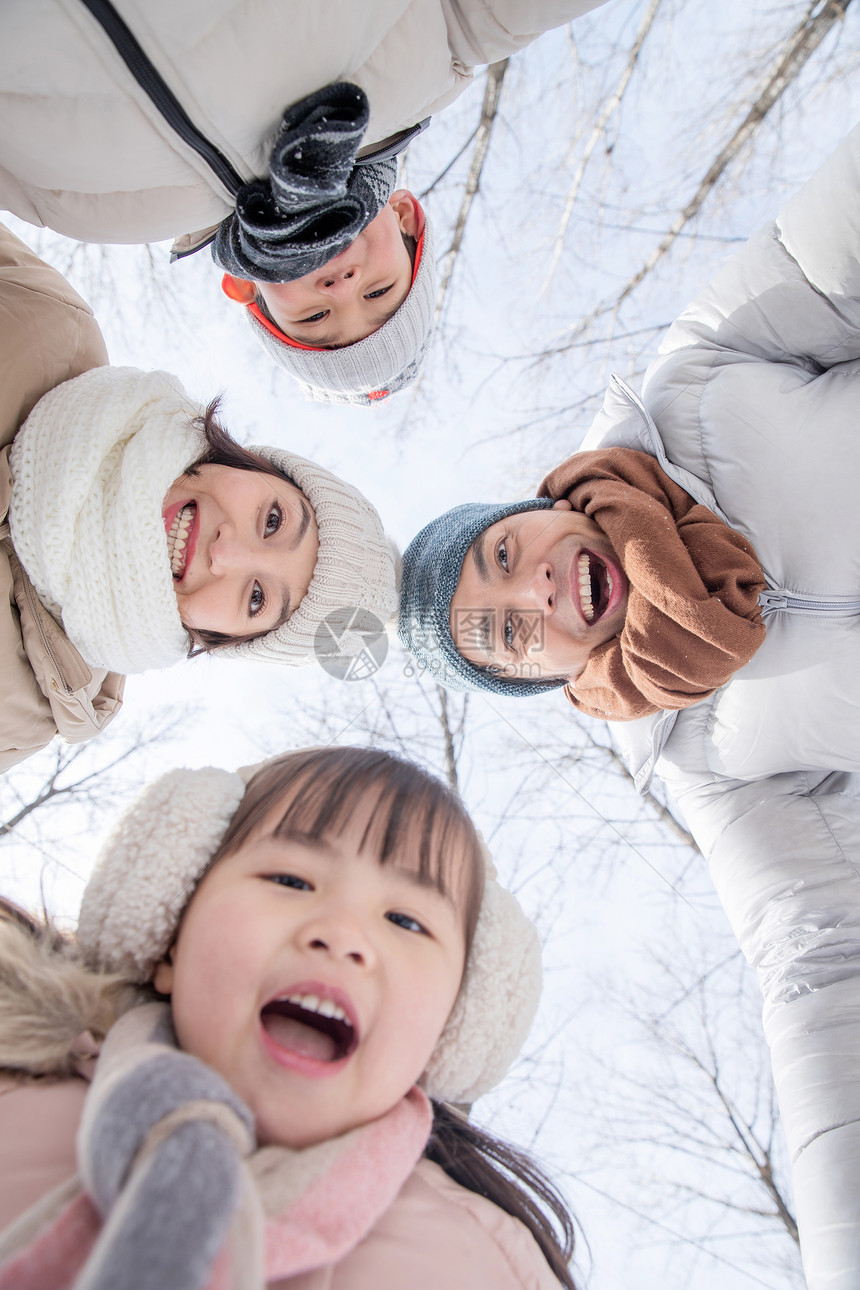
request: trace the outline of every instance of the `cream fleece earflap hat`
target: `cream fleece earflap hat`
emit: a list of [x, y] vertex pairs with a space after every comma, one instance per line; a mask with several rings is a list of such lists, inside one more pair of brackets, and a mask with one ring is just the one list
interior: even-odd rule
[[[138, 983], [149, 982], [174, 940], [183, 913], [245, 793], [246, 785], [259, 766], [235, 772], [214, 768], [171, 771], [149, 785], [121, 816], [103, 847], [83, 897], [77, 933], [78, 942], [92, 964], [103, 970], [121, 972]], [[485, 850], [486, 876], [484, 896], [460, 994], [420, 1083], [429, 1096], [446, 1101], [470, 1103], [500, 1082], [522, 1047], [536, 1013], [541, 987], [540, 945], [536, 931], [513, 896], [497, 883], [491, 859]]]
[[[161, 508], [168, 489], [208, 450], [203, 431], [194, 423], [205, 411], [170, 374], [100, 366], [58, 386], [40, 400], [16, 436], [9, 454], [13, 482], [9, 518], [13, 546], [41, 598], [88, 664], [127, 674], [171, 665], [187, 655], [191, 643], [179, 616]], [[252, 449], [284, 472], [303, 492], [315, 510], [321, 544], [309, 592], [285, 624], [262, 637], [219, 651], [225, 655], [295, 665], [314, 659], [316, 631], [330, 613], [353, 609], [368, 612], [385, 624], [396, 606], [395, 552], [386, 539], [378, 513], [358, 490], [317, 464], [278, 448], [262, 446]], [[337, 641], [337, 652], [346, 658], [360, 653], [367, 641], [358, 631], [344, 631]]]

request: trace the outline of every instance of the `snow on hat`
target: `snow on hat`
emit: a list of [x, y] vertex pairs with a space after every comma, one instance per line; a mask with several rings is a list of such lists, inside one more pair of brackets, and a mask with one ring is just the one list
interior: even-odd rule
[[402, 642], [419, 663], [442, 686], [453, 691], [482, 691], [510, 696], [525, 697], [555, 689], [567, 682], [563, 679], [533, 681], [510, 678], [477, 666], [465, 658], [456, 647], [450, 631], [451, 602], [457, 588], [466, 553], [479, 535], [491, 525], [513, 514], [552, 507], [552, 499], [532, 499], [512, 504], [467, 503], [456, 507], [430, 522], [411, 542], [403, 556], [398, 633]]
[[[77, 939], [89, 961], [103, 971], [119, 972], [139, 983], [149, 982], [174, 940], [184, 911], [218, 847], [253, 775], [261, 766], [230, 772], [216, 768], [172, 770], [147, 786], [120, 817], [100, 853], [82, 899]], [[485, 880], [484, 895], [460, 993], [420, 1082], [429, 1096], [449, 1102], [472, 1102], [500, 1081], [521, 1049], [536, 1013], [541, 987], [540, 943], [535, 929], [512, 894], [499, 887], [490, 855], [484, 846]]]
[[436, 282], [432, 232], [426, 220], [418, 242], [412, 284], [405, 299], [396, 312], [381, 328], [356, 343], [334, 350], [313, 348], [288, 339], [254, 302], [246, 306], [246, 315], [256, 337], [275, 362], [297, 379], [307, 398], [339, 404], [368, 406], [406, 388], [416, 380], [428, 347], [435, 308]]
[[283, 471], [303, 493], [314, 509], [319, 535], [319, 553], [309, 589], [287, 621], [261, 637], [219, 649], [218, 655], [291, 665], [303, 664], [319, 654], [318, 629], [331, 614], [344, 617], [338, 628], [337, 651], [343, 658], [359, 655], [366, 646], [367, 614], [374, 616], [383, 626], [396, 609], [397, 599], [396, 578], [398, 553], [385, 534], [380, 517], [374, 507], [357, 489], [316, 463], [282, 449], [259, 445], [248, 448]]

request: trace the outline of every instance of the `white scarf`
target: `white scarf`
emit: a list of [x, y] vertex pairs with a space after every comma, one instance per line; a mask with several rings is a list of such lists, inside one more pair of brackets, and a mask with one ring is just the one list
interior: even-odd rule
[[190, 423], [203, 412], [171, 374], [101, 366], [56, 387], [39, 401], [13, 441], [9, 457], [13, 481], [9, 518], [12, 543], [39, 596], [89, 664], [128, 674], [171, 665], [185, 656], [190, 642], [179, 618], [161, 509], [167, 490], [206, 450], [202, 431]]

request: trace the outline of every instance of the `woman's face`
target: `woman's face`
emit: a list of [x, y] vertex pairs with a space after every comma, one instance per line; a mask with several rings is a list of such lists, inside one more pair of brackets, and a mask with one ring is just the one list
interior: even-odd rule
[[465, 966], [464, 920], [456, 903], [408, 869], [378, 862], [372, 843], [361, 849], [372, 808], [358, 811], [342, 831], [313, 841], [306, 834], [277, 831], [286, 804], [283, 797], [239, 849], [223, 859], [206, 875], [190, 902], [168, 960], [158, 966], [154, 986], [170, 996], [179, 1045], [218, 1071], [253, 1111], [259, 1142], [299, 1147], [322, 1141], [378, 1118], [397, 1104], [424, 1071], [456, 999]]
[[195, 474], [183, 476], [172, 485], [163, 502], [162, 511], [180, 616], [184, 626], [236, 636], [255, 635], [278, 627], [294, 612], [309, 588], [320, 549], [315, 511], [299, 488], [280, 477], [211, 463], [200, 466]]

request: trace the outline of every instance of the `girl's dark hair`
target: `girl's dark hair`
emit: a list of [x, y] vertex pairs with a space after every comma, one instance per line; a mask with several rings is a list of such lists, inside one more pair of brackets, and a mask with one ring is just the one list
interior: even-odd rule
[[285, 793], [291, 796], [274, 831], [275, 836], [299, 833], [313, 840], [344, 830], [357, 809], [373, 801], [373, 808], [360, 845], [373, 848], [381, 864], [405, 862], [445, 895], [452, 895], [461, 887], [460, 870], [467, 867], [464, 912], [467, 956], [471, 945], [483, 896], [484, 868], [480, 841], [473, 823], [458, 797], [444, 784], [414, 764], [379, 749], [330, 746], [290, 752], [265, 765], [254, 775], [209, 867], [239, 848]]
[[[472, 1124], [456, 1109], [446, 1103], [434, 1102], [433, 1128], [424, 1155], [439, 1165], [456, 1183], [488, 1200], [524, 1224], [532, 1234], [557, 1280], [568, 1290], [577, 1290], [568, 1266], [575, 1246], [573, 1221], [563, 1199], [538, 1167], [528, 1156]], [[550, 1212], [558, 1224], [561, 1239], [546, 1212]]]
[[[201, 430], [205, 438], [207, 447], [203, 454], [187, 469], [186, 474], [193, 477], [203, 465], [220, 465], [239, 470], [252, 471], [265, 474], [294, 483], [286, 473], [266, 458], [241, 446], [218, 421], [217, 414], [220, 404], [220, 398], [216, 398], [209, 403], [202, 416], [191, 422]], [[203, 653], [209, 653], [234, 645], [249, 642], [267, 635], [272, 628], [245, 635], [234, 635], [183, 624], [192, 643], [187, 657], [191, 658]]]

